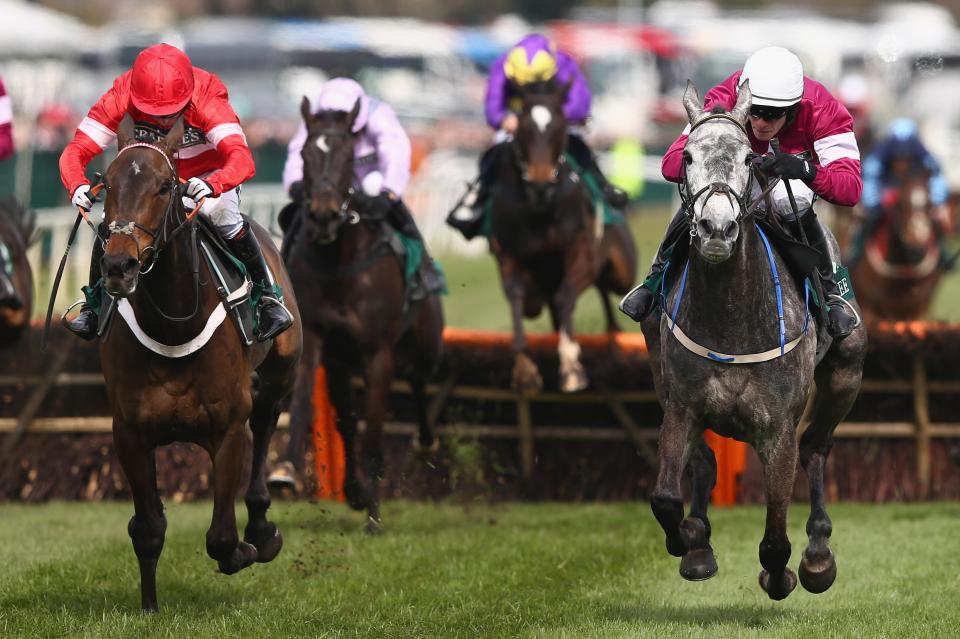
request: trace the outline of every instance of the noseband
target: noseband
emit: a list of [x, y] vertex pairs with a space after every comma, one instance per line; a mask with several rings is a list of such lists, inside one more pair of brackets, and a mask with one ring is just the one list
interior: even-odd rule
[[[137, 258], [140, 265], [139, 274], [149, 273], [155, 265], [161, 248], [178, 235], [182, 228], [193, 219], [200, 208], [199, 204], [190, 215], [181, 220], [171, 234], [167, 234], [169, 216], [175, 211], [179, 212], [183, 209], [178, 206], [180, 190], [178, 176], [175, 166], [165, 151], [158, 146], [141, 141], [132, 143], [122, 148], [118, 153], [117, 158], [129, 149], [139, 147], [151, 149], [161, 154], [172, 173], [170, 195], [162, 220], [155, 228], [150, 229], [135, 221], [130, 221], [119, 218], [112, 221], [107, 226], [108, 232], [105, 238], [98, 233], [99, 240], [105, 245], [113, 235], [127, 235], [132, 239], [137, 248]], [[134, 231], [139, 230], [150, 236], [152, 240], [150, 244], [142, 249]], [[149, 254], [149, 259], [145, 261], [144, 256]]]

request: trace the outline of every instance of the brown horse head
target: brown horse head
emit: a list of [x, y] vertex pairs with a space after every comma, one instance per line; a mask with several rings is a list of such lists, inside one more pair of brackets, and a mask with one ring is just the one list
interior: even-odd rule
[[314, 241], [323, 244], [333, 243], [343, 223], [356, 224], [359, 220], [358, 215], [349, 210], [354, 174], [354, 143], [357, 135], [352, 130], [361, 106], [359, 99], [350, 112], [325, 110], [313, 114], [309, 101], [305, 96], [300, 107], [307, 130], [307, 138], [302, 149], [304, 190], [307, 195], [308, 211], [306, 218], [305, 230]]
[[929, 191], [929, 170], [914, 171], [909, 172], [902, 178], [899, 201], [891, 213], [892, 227], [893, 233], [908, 252], [918, 254], [922, 257], [934, 238], [934, 231], [932, 219], [932, 206]]
[[523, 106], [515, 136], [518, 147], [519, 159], [523, 180], [534, 196], [542, 204], [551, 198], [558, 182], [566, 148], [567, 121], [562, 108], [572, 83], [560, 84], [551, 81], [531, 84], [524, 87], [519, 91]]
[[165, 138], [155, 143], [137, 141], [132, 118], [127, 114], [121, 123], [118, 132], [118, 156], [108, 167], [104, 180], [106, 195], [104, 211], [108, 235], [105, 242], [105, 253], [101, 261], [101, 271], [107, 291], [114, 296], [127, 296], [135, 291], [140, 273], [150, 269], [166, 239], [171, 216], [181, 211], [178, 180], [172, 157], [184, 135], [183, 117], [179, 117]]

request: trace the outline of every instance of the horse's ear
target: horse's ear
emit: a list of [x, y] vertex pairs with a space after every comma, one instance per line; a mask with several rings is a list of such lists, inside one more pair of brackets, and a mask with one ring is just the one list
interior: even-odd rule
[[177, 150], [181, 146], [183, 139], [185, 130], [184, 117], [182, 113], [176, 120], [164, 139], [163, 143], [167, 150], [171, 153]]
[[348, 125], [351, 132], [353, 131], [356, 120], [359, 115], [361, 107], [361, 99], [363, 98], [358, 98], [354, 106], [350, 112], [348, 116]]
[[752, 93], [749, 86], [749, 80], [745, 80], [739, 89], [735, 106], [730, 115], [745, 125], [746, 125], [752, 102]]
[[691, 80], [688, 80], [686, 88], [683, 97], [683, 104], [686, 110], [690, 124], [693, 125], [703, 114], [703, 109], [701, 100], [695, 87]]
[[301, 102], [300, 108], [300, 112], [306, 125], [309, 127], [313, 116], [311, 104], [307, 96], [304, 96]]
[[130, 143], [135, 141], [135, 127], [134, 120], [128, 112], [124, 116], [119, 125], [117, 133], [118, 148], [122, 149]]

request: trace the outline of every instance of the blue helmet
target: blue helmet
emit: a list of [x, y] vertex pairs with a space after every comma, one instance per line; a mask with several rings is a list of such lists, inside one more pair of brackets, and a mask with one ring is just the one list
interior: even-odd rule
[[921, 159], [926, 155], [924, 147], [920, 140], [918, 126], [912, 119], [901, 117], [892, 121], [889, 126], [889, 156], [908, 159]]

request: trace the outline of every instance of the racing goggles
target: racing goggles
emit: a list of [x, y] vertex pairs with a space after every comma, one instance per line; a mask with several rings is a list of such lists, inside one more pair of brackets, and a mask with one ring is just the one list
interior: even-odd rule
[[788, 107], [779, 107], [764, 105], [752, 105], [750, 111], [750, 116], [770, 122], [775, 121], [785, 116]]

